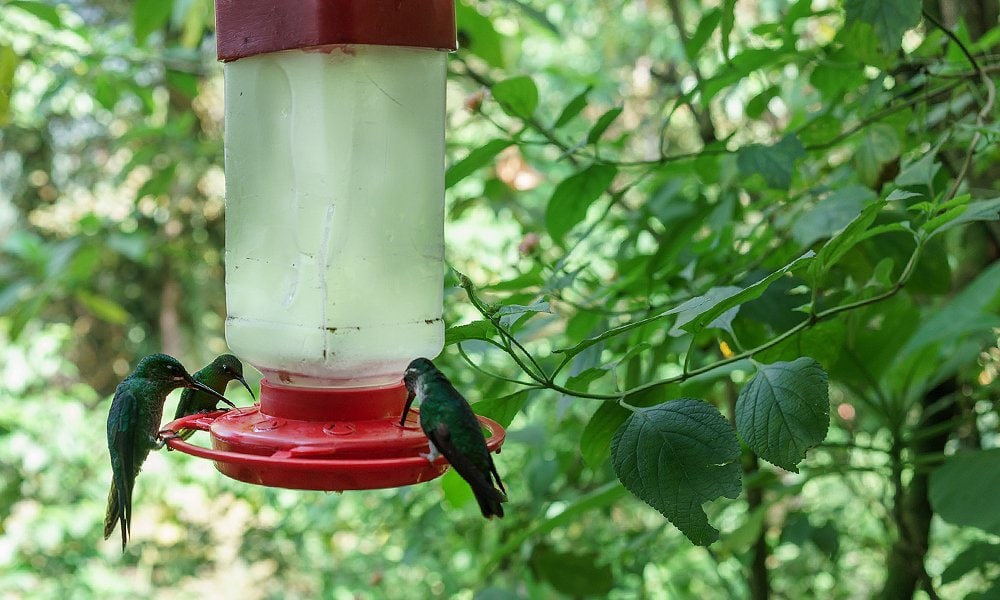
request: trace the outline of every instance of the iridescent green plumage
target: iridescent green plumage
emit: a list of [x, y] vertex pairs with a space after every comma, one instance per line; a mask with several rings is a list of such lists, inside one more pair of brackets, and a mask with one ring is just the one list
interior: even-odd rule
[[474, 493], [484, 517], [503, 517], [502, 503], [507, 501], [505, 490], [485, 441], [481, 425], [465, 398], [455, 389], [447, 378], [427, 358], [418, 358], [410, 363], [404, 375], [404, 383], [408, 391], [408, 397], [401, 421], [403, 425], [414, 398], [420, 400], [419, 414], [421, 427], [431, 443], [431, 453], [425, 457], [433, 461], [438, 452], [446, 457], [448, 461], [470, 486]]
[[194, 387], [224, 398], [203, 384], [195, 382], [177, 359], [163, 354], [154, 354], [142, 358], [132, 373], [117, 386], [107, 420], [107, 437], [113, 475], [104, 525], [104, 538], [109, 538], [117, 523], [121, 523], [122, 547], [124, 551], [130, 532], [132, 505], [132, 494], [136, 477], [150, 450], [162, 448], [163, 442], [157, 439], [166, 395], [178, 387]]
[[[237, 380], [254, 396], [253, 392], [243, 376], [243, 364], [235, 355], [225, 354], [219, 356], [211, 363], [193, 375], [194, 380], [207, 386], [219, 394], [223, 394], [230, 381]], [[218, 402], [218, 397], [199, 390], [188, 388], [183, 391], [175, 412], [174, 420], [193, 414], [203, 412], [210, 412], [216, 410]], [[178, 434], [182, 439], [186, 439], [193, 435], [194, 430], [183, 430]]]

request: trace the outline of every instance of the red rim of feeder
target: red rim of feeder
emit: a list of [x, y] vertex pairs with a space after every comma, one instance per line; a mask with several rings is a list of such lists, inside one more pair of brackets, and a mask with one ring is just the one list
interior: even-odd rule
[[[335, 491], [398, 487], [427, 481], [442, 475], [449, 465], [442, 456], [432, 463], [419, 455], [428, 451], [428, 441], [419, 426], [416, 411], [412, 411], [403, 427], [398, 423], [407, 396], [403, 383], [379, 388], [335, 389], [275, 386], [262, 379], [260, 403], [250, 407], [186, 416], [168, 423], [162, 430], [175, 432], [185, 429], [210, 431], [213, 448], [197, 446], [176, 437], [166, 437], [166, 444], [171, 449], [202, 458], [213, 460], [217, 469], [229, 477], [249, 483], [283, 488]], [[505, 430], [497, 423], [480, 415], [479, 420], [490, 433], [486, 443], [490, 451], [498, 451], [505, 438]]]
[[217, 55], [220, 61], [230, 61], [254, 55], [292, 49], [359, 44], [418, 47], [445, 50], [457, 49], [454, 0], [300, 0], [288, 1], [262, 0], [216, 0]]

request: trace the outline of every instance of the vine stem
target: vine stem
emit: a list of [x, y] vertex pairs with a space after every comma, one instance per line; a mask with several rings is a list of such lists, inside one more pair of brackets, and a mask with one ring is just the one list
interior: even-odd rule
[[[522, 360], [508, 347], [508, 352], [516, 362], [536, 383], [532, 383], [502, 378], [531, 388], [548, 389], [573, 397], [615, 402], [633, 412], [637, 408], [625, 403], [624, 398], [659, 387], [682, 382], [730, 364], [751, 358], [818, 324], [837, 315], [881, 302], [897, 294], [908, 282], [922, 253], [926, 237], [924, 233], [917, 233], [915, 248], [897, 281], [889, 288], [879, 294], [810, 314], [808, 318], [777, 336], [755, 347], [724, 359], [689, 370], [674, 376], [640, 385], [615, 394], [597, 393], [572, 389], [559, 384], [541, 370], [541, 378], [529, 371]], [[534, 365], [538, 364], [509, 331], [486, 308], [480, 299], [476, 296], [471, 282], [466, 276], [461, 275], [462, 284], [476, 309], [493, 324], [504, 338], [512, 340], [531, 360]], [[564, 357], [563, 364], [569, 361]]]

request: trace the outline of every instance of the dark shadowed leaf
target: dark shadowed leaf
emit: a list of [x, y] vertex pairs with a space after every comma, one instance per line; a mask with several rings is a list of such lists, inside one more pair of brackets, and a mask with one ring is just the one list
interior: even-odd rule
[[739, 447], [734, 431], [714, 406], [697, 399], [682, 399], [635, 411], [614, 435], [611, 447], [612, 464], [616, 474], [630, 492], [660, 512], [695, 544], [707, 545], [718, 539], [718, 531], [710, 526], [701, 505], [720, 496], [735, 499], [741, 491], [741, 471], [738, 463]]
[[604, 402], [597, 409], [584, 429], [580, 439], [580, 448], [581, 454], [586, 464], [593, 469], [601, 467], [607, 459], [610, 453], [611, 441], [616, 431], [631, 413], [614, 402]]
[[844, 6], [846, 22], [850, 23], [858, 20], [866, 22], [872, 26], [886, 51], [895, 52], [900, 46], [903, 33], [919, 23], [921, 15], [921, 3], [915, 0], [845, 0]]
[[789, 189], [794, 173], [796, 161], [805, 155], [805, 151], [801, 143], [795, 135], [788, 135], [776, 144], [769, 146], [755, 144], [742, 148], [737, 154], [737, 164], [741, 173], [747, 175], [760, 174], [769, 187], [779, 189]]
[[931, 474], [929, 495], [934, 512], [944, 520], [955, 525], [976, 527], [994, 535], [1000, 535], [1000, 511], [996, 510], [997, 500], [1000, 496], [1000, 447], [989, 450], [962, 452], [948, 458], [943, 465]]
[[575, 598], [588, 597], [604, 597], [614, 588], [614, 577], [609, 564], [598, 564], [598, 553], [581, 553], [561, 552], [543, 544], [534, 549], [528, 563], [534, 574], [537, 578], [548, 583], [559, 592]]
[[805, 457], [807, 451], [825, 439], [830, 423], [828, 377], [821, 365], [811, 358], [802, 357], [790, 362], [781, 362], [758, 366], [758, 372], [742, 390], [736, 404], [736, 430], [747, 445], [763, 459], [789, 471], [798, 472], [796, 465]]

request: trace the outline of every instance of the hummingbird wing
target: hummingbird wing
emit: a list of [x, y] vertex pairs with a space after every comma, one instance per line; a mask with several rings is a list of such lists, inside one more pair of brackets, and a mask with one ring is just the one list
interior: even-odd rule
[[[432, 443], [458, 473], [471, 487], [484, 517], [489, 518], [496, 516], [502, 518], [504, 515], [501, 503], [507, 500], [505, 494], [495, 488], [489, 478], [489, 474], [484, 472], [474, 464], [470, 458], [456, 447], [452, 441], [450, 431], [446, 423], [439, 423], [429, 431], [425, 432]], [[495, 467], [491, 468], [495, 474]]]
[[182, 393], [177, 405], [174, 417], [174, 421], [194, 412], [190, 405], [196, 390], [189, 388], [185, 388]]
[[[130, 532], [132, 501], [132, 493], [138, 468], [135, 462], [136, 456], [136, 437], [142, 435], [139, 411], [139, 400], [129, 386], [120, 386], [115, 395], [108, 420], [108, 437], [112, 455], [113, 487], [117, 497], [117, 517], [121, 525], [123, 552]], [[111, 500], [109, 496], [109, 508], [112, 508]], [[118, 456], [117, 465], [113, 457]]]

